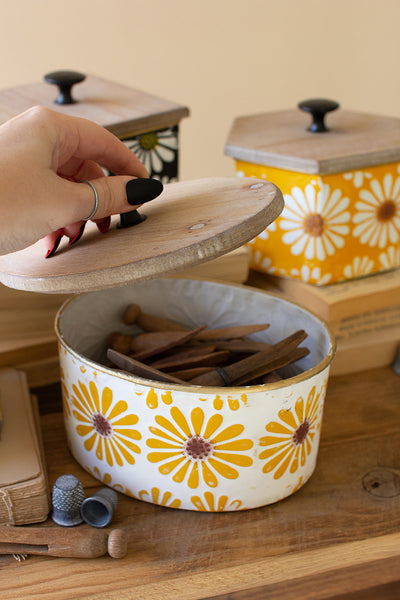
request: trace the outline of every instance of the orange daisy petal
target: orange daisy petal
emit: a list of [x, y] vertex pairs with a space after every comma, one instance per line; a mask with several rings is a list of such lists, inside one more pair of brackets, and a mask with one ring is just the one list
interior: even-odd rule
[[219, 474], [228, 479], [236, 479], [238, 476], [238, 472], [230, 466], [218, 461], [213, 459], [209, 459], [209, 463]]
[[157, 437], [161, 437], [168, 440], [175, 442], [173, 443], [179, 443], [181, 444], [184, 438], [180, 437], [178, 441], [179, 442], [177, 442], [176, 438], [169, 435], [160, 429], [153, 427], [149, 427], [150, 432], [157, 436]]
[[244, 426], [240, 424], [235, 424], [237, 425], [232, 425], [228, 427], [215, 436], [212, 440], [213, 443], [217, 443], [221, 441], [224, 441], [232, 439], [238, 436], [243, 432], [244, 428]]
[[[175, 435], [180, 439], [184, 440], [191, 435], [187, 436], [183, 436], [181, 432], [177, 430], [173, 424], [167, 419], [161, 415], [157, 415], [155, 418], [156, 422], [162, 427], [171, 433]], [[154, 428], [150, 428], [151, 431]]]
[[194, 409], [193, 409], [191, 413], [191, 420], [195, 434], [200, 435], [204, 421], [204, 413], [202, 409], [198, 407]]
[[302, 398], [299, 398], [296, 403], [295, 406], [296, 416], [297, 414], [298, 419], [298, 423], [302, 423], [303, 422], [305, 417], [304, 412], [304, 402]]
[[292, 429], [296, 428], [298, 424], [295, 419], [291, 410], [280, 410], [278, 414], [279, 418], [287, 425]]
[[113, 418], [114, 418], [127, 410], [128, 406], [126, 401], [122, 400], [120, 400], [115, 404], [110, 413], [107, 417], [111, 422]]
[[292, 459], [295, 450], [293, 447], [291, 451], [287, 453], [287, 457], [283, 461], [279, 467], [275, 472], [274, 475], [274, 479], [279, 479], [286, 471]]
[[188, 481], [187, 483], [190, 488], [193, 489], [197, 488], [199, 484], [199, 477], [198, 466], [196, 462], [192, 463], [192, 467], [191, 471], [189, 475]]
[[86, 450], [90, 451], [93, 447], [94, 444], [97, 436], [97, 434], [95, 431], [92, 436], [89, 438], [85, 440], [84, 445], [86, 449]]
[[218, 452], [214, 452], [213, 457], [217, 458], [224, 461], [240, 466], [244, 466], [245, 467], [250, 466], [254, 463], [250, 456], [245, 455], [224, 453]]
[[159, 466], [159, 469], [160, 473], [164, 474], [168, 474], [171, 472], [184, 461], [188, 460], [183, 456], [181, 455], [177, 458], [169, 462]]
[[240, 451], [247, 450], [253, 447], [253, 442], [249, 439], [242, 439], [240, 440], [233, 441], [225, 444], [216, 444], [215, 448], [219, 451], [224, 450], [231, 450], [239, 452]]
[[181, 483], [183, 480], [187, 472], [190, 462], [188, 459], [187, 461], [185, 461], [181, 468], [174, 474], [173, 479], [175, 481], [179, 483]]
[[185, 434], [187, 437], [191, 437], [193, 432], [191, 431], [189, 427], [186, 419], [182, 412], [176, 407], [172, 407], [170, 413], [173, 418], [175, 422]]
[[218, 486], [218, 481], [215, 475], [211, 470], [206, 462], [201, 463], [203, 479], [207, 485], [214, 488]]
[[219, 414], [215, 414], [209, 419], [204, 432], [203, 437], [209, 440], [214, 433], [218, 428], [219, 428], [223, 421], [223, 417]]

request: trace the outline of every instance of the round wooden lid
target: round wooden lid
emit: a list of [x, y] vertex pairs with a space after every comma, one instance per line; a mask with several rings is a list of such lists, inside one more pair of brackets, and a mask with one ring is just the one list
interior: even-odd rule
[[218, 257], [248, 242], [274, 221], [283, 209], [283, 199], [280, 190], [270, 182], [254, 178], [235, 178], [211, 178], [192, 181], [167, 184], [158, 198], [140, 208], [139, 212], [147, 217], [142, 223], [126, 229], [117, 229], [118, 217], [114, 217], [109, 231], [105, 234], [99, 233], [94, 223], [88, 223], [84, 235], [76, 246], [61, 245], [53, 257], [45, 259], [45, 249], [41, 241], [21, 251], [0, 257], [0, 281], [8, 287], [30, 291], [53, 293], [76, 293], [122, 285], [135, 281], [142, 281], [173, 273]]

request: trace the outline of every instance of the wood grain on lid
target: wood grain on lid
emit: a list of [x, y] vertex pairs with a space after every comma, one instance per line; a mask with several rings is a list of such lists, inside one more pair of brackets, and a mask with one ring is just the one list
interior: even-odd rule
[[400, 119], [359, 113], [340, 109], [326, 116], [329, 132], [314, 133], [307, 130], [310, 122], [309, 116], [299, 110], [284, 111], [239, 117], [234, 122], [225, 147], [225, 154], [236, 159], [252, 163], [312, 174], [333, 174], [393, 162], [400, 160]]
[[46, 261], [44, 248], [41, 241], [21, 251], [0, 257], [0, 281], [10, 287], [31, 291], [54, 293], [70, 293], [107, 288], [166, 275], [211, 260], [245, 244], [262, 231], [278, 217], [283, 208], [282, 194], [272, 183], [254, 178], [211, 178], [192, 181], [167, 184], [159, 197], [139, 209], [148, 218], [138, 225], [125, 229], [117, 229], [114, 222], [106, 234], [99, 233], [95, 224], [89, 222], [84, 235], [76, 246], [68, 248], [66, 239], [61, 244], [56, 255]]

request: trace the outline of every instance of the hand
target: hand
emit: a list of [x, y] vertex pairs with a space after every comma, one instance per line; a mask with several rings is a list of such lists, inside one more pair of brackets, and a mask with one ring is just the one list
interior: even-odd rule
[[[75, 242], [83, 231], [84, 219], [91, 214], [94, 204], [94, 192], [84, 180], [89, 180], [95, 185], [99, 198], [99, 206], [93, 219], [100, 231], [106, 231], [109, 225], [110, 215], [132, 211], [132, 205], [127, 202], [125, 186], [134, 177], [145, 178], [149, 177], [147, 170], [133, 153], [119, 139], [102, 127], [88, 120], [69, 116], [41, 107], [34, 107], [21, 114], [0, 126], [0, 254], [10, 253], [26, 247], [44, 237], [48, 253], [52, 251], [56, 241], [63, 233]], [[112, 172], [116, 177], [105, 177], [102, 166]]]

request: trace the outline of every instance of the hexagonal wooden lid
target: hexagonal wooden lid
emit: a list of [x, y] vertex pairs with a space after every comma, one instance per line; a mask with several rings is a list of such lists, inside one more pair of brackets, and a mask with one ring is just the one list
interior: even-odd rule
[[[298, 109], [238, 117], [234, 122], [225, 147], [225, 154], [246, 162], [311, 174], [327, 174], [344, 172], [398, 161], [400, 160], [400, 119], [348, 111], [340, 108], [326, 115], [325, 119], [328, 130], [324, 132], [313, 132], [308, 130], [313, 118]], [[318, 102], [321, 100], [317, 99], [306, 102]]]
[[41, 241], [21, 251], [0, 257], [0, 281], [8, 287], [30, 291], [54, 293], [72, 293], [107, 288], [166, 275], [211, 260], [239, 247], [249, 241], [264, 230], [283, 210], [283, 195], [272, 183], [254, 178], [236, 178], [213, 178], [167, 184], [159, 197], [138, 210], [148, 218], [139, 224], [129, 228], [117, 229], [116, 216], [109, 231], [105, 234], [100, 234], [94, 223], [88, 223], [84, 234], [76, 246], [61, 245], [54, 256], [45, 260], [45, 249]]

